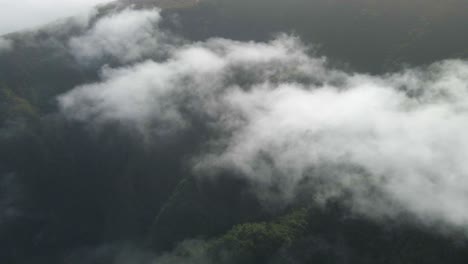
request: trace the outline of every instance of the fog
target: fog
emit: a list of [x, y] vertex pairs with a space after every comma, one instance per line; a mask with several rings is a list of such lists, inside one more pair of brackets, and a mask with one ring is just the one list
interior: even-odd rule
[[[117, 120], [123, 127], [136, 127], [141, 136], [149, 140], [168, 137], [180, 130], [192, 130], [193, 116], [203, 117], [207, 126], [216, 136], [206, 141], [206, 152], [193, 157], [193, 170], [202, 177], [216, 177], [217, 173], [227, 170], [235, 171], [255, 183], [259, 197], [267, 203], [286, 203], [294, 198], [304, 182], [317, 190], [309, 202], [318, 203], [352, 193], [342, 202], [359, 214], [373, 218], [394, 217], [407, 212], [429, 225], [442, 222], [446, 226], [468, 228], [468, 214], [464, 208], [468, 201], [468, 168], [464, 160], [468, 152], [468, 143], [465, 136], [468, 100], [468, 63], [461, 60], [442, 61], [427, 67], [408, 69], [395, 73], [377, 76], [345, 72], [328, 66], [325, 58], [309, 55], [310, 49], [295, 36], [281, 35], [269, 43], [241, 42], [224, 39], [212, 39], [202, 42], [186, 43], [168, 48], [169, 58], [158, 61], [151, 60], [120, 68], [103, 68], [101, 82], [78, 87], [59, 98], [62, 111], [70, 118], [97, 125]], [[120, 52], [112, 55], [124, 58], [134, 55]], [[106, 27], [112, 27], [112, 20], [106, 19]], [[144, 40], [140, 48], [147, 49]], [[144, 17], [148, 11], [140, 11]], [[100, 52], [100, 46], [93, 51]], [[120, 22], [115, 20], [117, 29]]]
[[[1, 12], [24, 16], [26, 31], [0, 36], [0, 248], [0, 258], [13, 263], [227, 263], [465, 263], [468, 258], [468, 166], [465, 160], [468, 155], [468, 67], [465, 39], [458, 36], [463, 24], [463, 1], [358, 1], [294, 0], [290, 2], [258, 0], [233, 2], [229, 0], [123, 0], [93, 9], [91, 1], [41, 2], [20, 2], [0, 11], [0, 27], [17, 29], [2, 22]], [[43, 26], [57, 17], [61, 19]]]

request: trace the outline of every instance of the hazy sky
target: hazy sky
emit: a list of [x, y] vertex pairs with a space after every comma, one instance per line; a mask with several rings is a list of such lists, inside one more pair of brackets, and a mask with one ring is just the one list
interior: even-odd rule
[[0, 35], [3, 34], [19, 30], [38, 26], [55, 20], [62, 17], [71, 15], [82, 12], [97, 4], [111, 1], [113, 0], [0, 0]]

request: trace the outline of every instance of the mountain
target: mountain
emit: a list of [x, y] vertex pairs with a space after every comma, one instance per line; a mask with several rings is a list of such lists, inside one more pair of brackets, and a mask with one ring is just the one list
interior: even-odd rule
[[[0, 262], [11, 263], [406, 263], [465, 263], [468, 257], [464, 210], [456, 210], [465, 203], [464, 188], [448, 180], [466, 172], [460, 161], [466, 150], [461, 131], [464, 118], [466, 69], [468, 35], [462, 34], [468, 25], [467, 0], [383, 0], [121, 0], [94, 8], [87, 16], [66, 18], [38, 29], [0, 36], [12, 46], [0, 51], [0, 249]], [[423, 195], [435, 193], [433, 202]], [[454, 203], [445, 204], [445, 196]]]

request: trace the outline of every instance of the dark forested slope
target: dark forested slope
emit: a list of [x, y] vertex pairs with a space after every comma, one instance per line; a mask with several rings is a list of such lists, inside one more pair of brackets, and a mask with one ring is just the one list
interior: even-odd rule
[[[182, 46], [205, 41], [218, 48], [224, 44], [208, 42], [213, 37], [244, 41], [267, 42], [283, 31], [298, 36], [313, 56], [328, 56], [329, 64], [345, 70], [376, 74], [397, 71], [408, 65], [421, 66], [443, 59], [468, 57], [467, 0], [438, 1], [302, 0], [262, 0], [144, 1], [130, 0], [99, 7], [85, 24], [72, 19], [60, 21], [35, 31], [14, 33], [3, 37], [14, 41], [14, 48], [0, 54], [0, 263], [154, 263], [286, 263], [467, 263], [468, 253], [463, 227], [433, 232], [430, 226], [420, 225], [416, 218], [404, 211], [396, 222], [394, 218], [361, 218], [341, 203], [332, 199], [323, 204], [310, 203], [309, 198], [316, 195], [314, 188], [306, 188], [310, 182], [303, 180], [304, 191], [283, 203], [267, 203], [262, 195], [280, 193], [283, 182], [279, 181], [257, 195], [258, 182], [252, 182], [239, 170], [222, 170], [215, 176], [200, 177], [200, 173], [191, 169], [194, 157], [210, 148], [221, 149], [224, 143], [210, 140], [220, 138], [224, 132], [217, 130], [216, 118], [225, 118], [199, 111], [195, 105], [206, 95], [179, 94], [177, 112], [190, 120], [190, 129], [173, 132], [170, 136], [141, 135], [137, 126], [127, 125], [124, 117], [96, 124], [84, 119], [74, 119], [60, 109], [57, 98], [80, 85], [90, 84], [107, 78], [102, 69], [123, 67], [124, 71], [148, 59], [163, 64], [167, 60], [177, 61], [178, 57], [157, 50], [128, 61], [107, 54], [90, 61], [83, 61], [70, 51], [70, 40], [86, 33], [102, 20], [129, 8], [144, 9], [158, 5], [163, 8], [160, 21], [155, 26], [169, 44]], [[258, 69], [234, 65], [232, 74], [223, 75], [222, 83], [248, 91], [261, 82], [247, 73]], [[267, 83], [322, 83], [285, 66], [284, 77], [276, 72], [276, 65], [270, 67], [260, 64], [265, 76], [274, 73]], [[182, 75], [177, 84], [188, 86], [200, 80]], [[144, 123], [145, 128], [165, 130], [168, 125], [156, 123]], [[260, 160], [275, 167], [275, 160], [265, 152]], [[93, 97], [88, 100], [89, 108], [93, 108]], [[339, 76], [330, 83], [341, 83]]]

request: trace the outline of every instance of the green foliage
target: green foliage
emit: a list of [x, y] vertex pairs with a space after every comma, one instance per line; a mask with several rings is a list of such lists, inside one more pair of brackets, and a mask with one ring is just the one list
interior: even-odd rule
[[[237, 264], [252, 260], [256, 263], [265, 263], [279, 252], [283, 252], [288, 260], [293, 256], [301, 261], [284, 261], [292, 263], [465, 263], [467, 252], [466, 245], [456, 246], [443, 238], [426, 234], [424, 230], [396, 228], [345, 218], [339, 214], [300, 209], [278, 218], [263, 215], [252, 196], [245, 198], [246, 185], [224, 177], [212, 184], [202, 184], [183, 168], [186, 157], [195, 152], [190, 146], [201, 141], [202, 134], [176, 144], [140, 147], [139, 141], [112, 126], [97, 133], [89, 133], [86, 127], [55, 117], [39, 117], [44, 113], [57, 112], [55, 97], [81, 84], [98, 80], [100, 64], [84, 66], [77, 64], [73, 57], [64, 50], [69, 36], [63, 36], [63, 41], [44, 34], [35, 39], [35, 45], [30, 45], [30, 38], [17, 38], [15, 51], [3, 56], [0, 65], [0, 92], [0, 169], [20, 175], [27, 188], [43, 223], [32, 225], [29, 219], [17, 221], [18, 229], [26, 232], [23, 238], [13, 231], [10, 236], [1, 236], [0, 243], [5, 252], [25, 248], [21, 255], [51, 255], [89, 244], [111, 243], [113, 239], [129, 239], [149, 236], [158, 250], [171, 249], [176, 245], [174, 254], [182, 259], [221, 259], [212, 263], [224, 263], [226, 253]], [[171, 1], [161, 0], [167, 9], [164, 14], [179, 12], [176, 21], [187, 38], [202, 40], [213, 36], [239, 40], [268, 40], [275, 32], [294, 32], [307, 44], [320, 44], [320, 50], [332, 58], [346, 61], [361, 70], [379, 72], [385, 65], [400, 61], [421, 64], [451, 56], [468, 57], [468, 35], [462, 33], [466, 26], [466, 8], [461, 8], [465, 0], [358, 1], [298, 0], [207, 0], [191, 9], [192, 0]], [[248, 83], [250, 73], [246, 70], [234, 77]], [[180, 242], [192, 238], [217, 238], [206, 242], [196, 241]], [[168, 257], [168, 263], [183, 263]]]
[[249, 223], [238, 225], [217, 241], [218, 244], [224, 246], [230, 250], [262, 258], [274, 254], [278, 249], [292, 245], [306, 230], [308, 224], [307, 220], [308, 214], [306, 209], [300, 209], [271, 222]]
[[242, 190], [245, 188], [244, 184], [233, 179], [225, 179], [215, 183], [211, 181], [205, 183], [192, 177], [187, 177], [182, 179], [174, 189], [172, 193], [162, 205], [152, 224], [151, 231], [149, 234], [152, 246], [157, 249], [168, 249], [187, 238], [207, 238], [216, 237], [222, 235], [234, 225], [240, 223], [258, 220], [262, 211], [257, 203], [255, 198], [244, 194]]
[[291, 247], [307, 234], [309, 224], [307, 220], [309, 216], [308, 210], [304, 209], [297, 209], [286, 215], [275, 218], [268, 221], [247, 223], [237, 225], [220, 237], [206, 241], [194, 240], [187, 240], [178, 244], [170, 254], [164, 254], [160, 259], [160, 263], [223, 263], [227, 264], [242, 263], [267, 263], [281, 249], [287, 249]]

